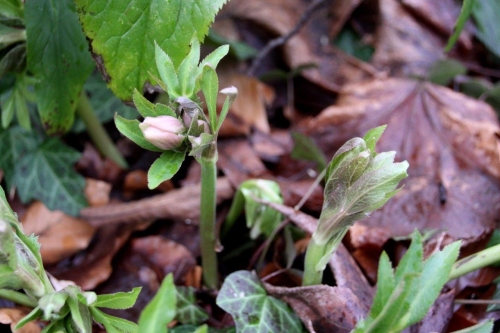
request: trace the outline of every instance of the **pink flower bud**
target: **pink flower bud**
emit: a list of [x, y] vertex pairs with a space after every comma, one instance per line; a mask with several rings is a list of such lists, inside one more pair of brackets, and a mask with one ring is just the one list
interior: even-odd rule
[[146, 140], [148, 141], [158, 148], [165, 150], [170, 150], [179, 147], [182, 143], [184, 139], [183, 131], [186, 129], [180, 120], [171, 116], [160, 116], [156, 117], [146, 117], [142, 123], [139, 126]]

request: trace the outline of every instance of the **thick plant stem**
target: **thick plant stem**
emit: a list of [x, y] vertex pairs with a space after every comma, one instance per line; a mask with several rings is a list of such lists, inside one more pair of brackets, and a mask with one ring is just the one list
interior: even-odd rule
[[450, 273], [448, 281], [455, 279], [473, 271], [487, 266], [491, 265], [500, 261], [500, 244], [486, 249], [464, 258], [455, 262]]
[[323, 270], [317, 270], [317, 265], [320, 260], [323, 256], [325, 252], [325, 245], [321, 245], [317, 244], [313, 237], [312, 237], [307, 248], [305, 259], [303, 281], [302, 285], [305, 286], [317, 285], [322, 283]]
[[38, 305], [36, 301], [33, 300], [25, 294], [16, 291], [10, 290], [0, 289], [0, 298], [6, 299], [11, 301], [17, 304], [22, 305], [29, 307], [34, 308]]
[[129, 167], [127, 163], [116, 147], [106, 131], [96, 116], [92, 107], [84, 91], [83, 91], [80, 97], [76, 112], [85, 124], [87, 131], [96, 147], [104, 156], [109, 158], [114, 161], [118, 165], [125, 169]]
[[201, 193], [200, 216], [200, 230], [201, 252], [203, 275], [205, 286], [211, 289], [216, 289], [218, 286], [218, 272], [216, 250], [216, 189], [216, 158], [212, 158], [204, 159], [203, 157], [199, 159], [201, 166]]

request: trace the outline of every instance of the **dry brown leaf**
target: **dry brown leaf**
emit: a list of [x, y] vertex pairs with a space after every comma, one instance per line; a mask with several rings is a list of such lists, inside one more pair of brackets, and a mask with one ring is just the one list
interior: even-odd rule
[[402, 190], [383, 207], [361, 222], [369, 226], [387, 227], [392, 237], [409, 235], [415, 229], [435, 229], [447, 231], [453, 238], [475, 238], [489, 232], [496, 226], [495, 222], [500, 212], [500, 193], [499, 189], [500, 166], [499, 139], [497, 135], [500, 131], [496, 116], [491, 107], [485, 103], [472, 99], [441, 86], [404, 79], [371, 80], [369, 82], [345, 87], [336, 105], [325, 109], [322, 113], [306, 124], [307, 131], [330, 156], [346, 141], [355, 136], [363, 136], [369, 129], [384, 124], [389, 124], [378, 144], [378, 151], [396, 150], [396, 160], [408, 160], [410, 167]]
[[123, 171], [124, 170], [111, 160], [103, 158], [97, 150], [90, 143], [86, 143], [83, 153], [76, 165], [76, 167], [84, 176], [108, 182], [112, 184], [117, 183]]
[[101, 206], [109, 203], [110, 197], [110, 193], [112, 186], [108, 183], [103, 181], [87, 178], [86, 181], [86, 186], [84, 192], [86, 198], [90, 206]]
[[196, 261], [192, 253], [184, 246], [178, 243], [160, 236], [150, 236], [141, 238], [133, 239], [131, 243], [132, 250], [138, 253], [158, 267], [162, 271], [164, 276], [172, 272], [176, 278], [183, 277], [191, 269], [196, 265]]
[[[261, 82], [254, 78], [242, 75], [227, 66], [222, 67], [218, 70], [219, 84], [220, 88], [235, 86], [238, 90], [238, 96], [232, 105], [228, 116], [221, 127], [220, 136], [229, 136], [248, 135], [253, 127], [254, 128], [265, 133], [269, 133], [270, 129], [269, 124], [267, 119], [266, 106], [271, 104], [275, 97], [275, 93], [273, 88]], [[225, 100], [225, 95], [219, 94], [217, 102], [219, 110], [221, 109]]]
[[12, 332], [21, 333], [40, 333], [41, 329], [39, 325], [34, 321], [28, 323], [21, 328], [16, 330], [15, 327], [19, 321], [30, 312], [17, 308], [2, 308], [0, 311], [0, 323], [6, 325], [10, 325]]
[[264, 284], [266, 289], [269, 294], [287, 303], [299, 317], [309, 332], [320, 333], [346, 333], [351, 331], [354, 327], [357, 321], [366, 317], [368, 310], [353, 293], [349, 288], [333, 287], [322, 285], [290, 288], [276, 287], [268, 284]]
[[93, 227], [83, 220], [67, 215], [61, 211], [50, 211], [42, 202], [34, 202], [29, 207], [26, 213], [23, 217], [22, 222], [24, 229], [27, 234], [34, 234], [40, 237], [38, 239], [41, 245], [41, 253], [44, 264], [53, 264], [58, 262], [62, 259], [66, 258], [87, 247], [91, 240], [95, 231]]

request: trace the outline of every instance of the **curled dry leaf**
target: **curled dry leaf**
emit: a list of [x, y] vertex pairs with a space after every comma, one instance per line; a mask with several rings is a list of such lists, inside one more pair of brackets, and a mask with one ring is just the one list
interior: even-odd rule
[[350, 332], [358, 321], [366, 316], [368, 312], [368, 308], [358, 299], [350, 289], [339, 287], [332, 287], [324, 285], [291, 288], [277, 287], [267, 284], [264, 285], [269, 295], [273, 296], [287, 303], [299, 317], [309, 332], [316, 333], [345, 333]]
[[40, 237], [38, 239], [41, 245], [41, 253], [44, 264], [54, 264], [58, 262], [62, 259], [66, 258], [87, 247], [94, 234], [95, 230], [93, 227], [83, 220], [67, 215], [61, 211], [50, 211], [42, 202], [34, 202], [29, 207], [22, 220], [23, 227], [27, 234], [34, 234]]
[[500, 154], [497, 135], [500, 131], [495, 113], [489, 105], [437, 85], [404, 79], [371, 80], [362, 84], [346, 86], [339, 98], [337, 105], [328, 108], [306, 124], [306, 133], [312, 136], [321, 148], [330, 155], [349, 138], [362, 135], [369, 129], [382, 124], [389, 124], [376, 149], [380, 151], [396, 150], [396, 160], [406, 160], [410, 163], [409, 176], [405, 181], [403, 189], [382, 208], [360, 223], [370, 226], [388, 227], [391, 237], [408, 235], [416, 228], [445, 230], [454, 238], [478, 237], [491, 231], [496, 225], [496, 218], [500, 212]]
[[21, 309], [17, 308], [2, 308], [0, 311], [0, 323], [6, 325], [10, 325], [12, 332], [21, 333], [40, 333], [41, 329], [35, 321], [30, 322], [26, 324], [26, 325], [19, 329], [15, 330], [15, 327], [20, 320], [29, 313]]
[[101, 206], [109, 203], [110, 196], [110, 192], [112, 187], [110, 183], [89, 178], [86, 178], [86, 186], [84, 192], [90, 206]]

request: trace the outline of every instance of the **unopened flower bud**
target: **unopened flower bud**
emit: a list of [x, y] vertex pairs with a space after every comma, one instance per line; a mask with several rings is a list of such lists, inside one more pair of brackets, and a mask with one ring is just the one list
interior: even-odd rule
[[158, 148], [165, 150], [170, 150], [179, 147], [182, 143], [184, 139], [183, 131], [186, 129], [180, 120], [171, 116], [160, 116], [156, 117], [146, 117], [142, 123], [139, 126], [146, 140], [148, 141]]

